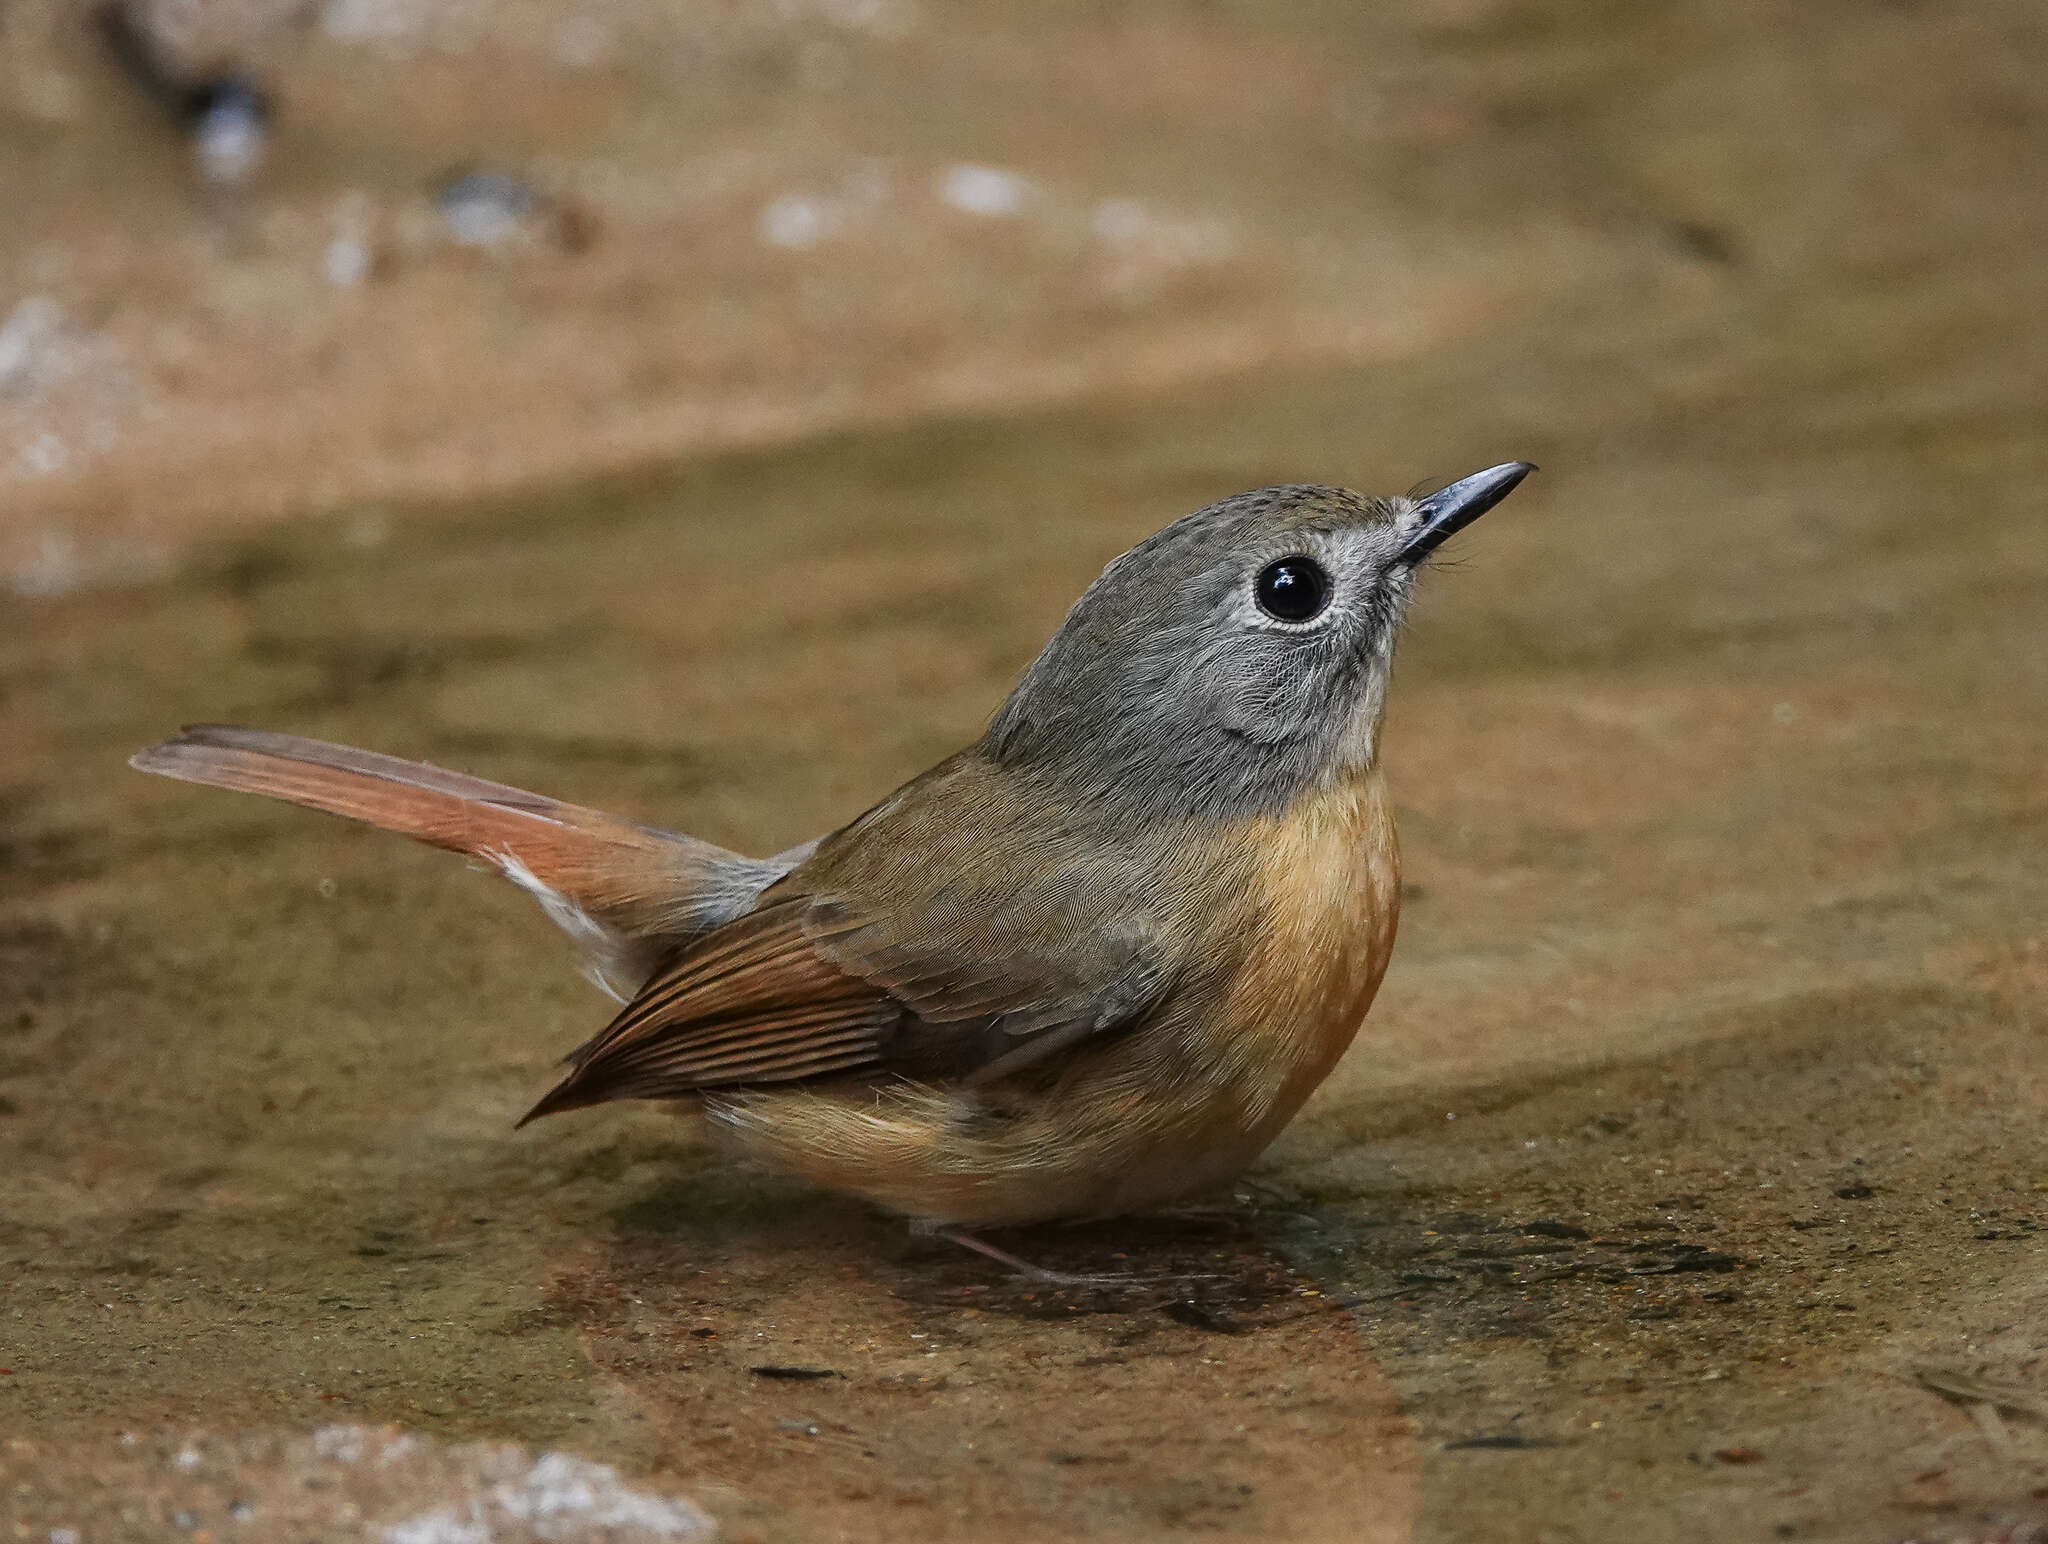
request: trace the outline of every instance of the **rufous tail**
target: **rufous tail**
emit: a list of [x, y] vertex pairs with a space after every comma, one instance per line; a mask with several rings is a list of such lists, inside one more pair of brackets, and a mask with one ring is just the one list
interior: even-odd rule
[[130, 758], [135, 768], [178, 780], [260, 794], [369, 823], [430, 845], [484, 859], [534, 896], [551, 918], [583, 946], [600, 986], [627, 996], [658, 960], [679, 944], [745, 910], [782, 867], [751, 860], [693, 838], [439, 767], [303, 737], [222, 725], [194, 725]]

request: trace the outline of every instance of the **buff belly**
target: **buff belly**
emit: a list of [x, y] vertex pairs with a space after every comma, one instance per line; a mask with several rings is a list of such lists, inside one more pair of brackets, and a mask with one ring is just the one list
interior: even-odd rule
[[1305, 796], [1282, 815], [1245, 822], [1220, 844], [1249, 893], [1218, 926], [1233, 934], [1241, 963], [1208, 997], [1100, 1049], [1071, 1053], [1059, 1076], [956, 1090], [908, 1083], [881, 1088], [798, 1088], [706, 1097], [706, 1135], [725, 1150], [929, 1222], [980, 1227], [1113, 1215], [1169, 1202], [1218, 1185], [1250, 1163], [1278, 1134], [1349, 1046], [1372, 1001], [1391, 952], [1398, 907], [1399, 864], [1383, 786], [1375, 770]]

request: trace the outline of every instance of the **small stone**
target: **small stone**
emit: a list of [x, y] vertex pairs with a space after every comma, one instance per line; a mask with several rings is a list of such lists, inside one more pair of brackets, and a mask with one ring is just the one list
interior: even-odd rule
[[769, 245], [791, 249], [803, 249], [813, 246], [830, 234], [836, 223], [830, 211], [817, 199], [801, 195], [788, 195], [774, 201], [763, 210], [757, 226], [760, 239]]
[[20, 301], [0, 325], [0, 396], [26, 396], [61, 371], [63, 363], [62, 352], [63, 310], [56, 302], [44, 296], [30, 296]]
[[266, 153], [271, 113], [266, 97], [254, 83], [231, 75], [202, 88], [202, 100], [191, 127], [195, 163], [202, 180], [217, 187], [232, 187], [247, 181], [259, 167]]
[[1015, 173], [996, 168], [971, 164], [957, 164], [946, 169], [940, 180], [939, 193], [944, 202], [963, 212], [984, 217], [1008, 217], [1019, 214], [1035, 189], [1029, 180]]
[[353, 288], [364, 282], [370, 272], [371, 260], [368, 248], [362, 241], [351, 237], [341, 237], [330, 242], [323, 256], [323, 273], [329, 284], [339, 288]]
[[461, 174], [444, 185], [436, 196], [436, 205], [450, 236], [461, 245], [480, 247], [498, 246], [522, 234], [538, 203], [532, 188], [517, 178], [500, 172], [480, 171]]

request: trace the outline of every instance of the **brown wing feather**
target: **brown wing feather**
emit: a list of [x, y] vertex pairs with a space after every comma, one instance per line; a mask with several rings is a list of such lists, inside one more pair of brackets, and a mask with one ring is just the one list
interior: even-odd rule
[[616, 1098], [677, 1098], [708, 1089], [853, 1073], [965, 1084], [1001, 1077], [1094, 1036], [1117, 1033], [1142, 1020], [1165, 997], [1176, 970], [1156, 877], [1169, 863], [1133, 856], [1076, 833], [1067, 812], [1014, 786], [998, 787], [991, 767], [965, 754], [950, 760], [816, 847], [815, 853], [763, 895], [764, 905], [698, 940], [661, 965], [635, 1000], [606, 1029], [571, 1055], [571, 1071], [528, 1117]]
[[832, 966], [814, 950], [804, 926], [808, 897], [771, 903], [719, 929], [665, 964], [609, 1026], [571, 1055], [571, 1071], [522, 1120], [619, 1098], [670, 1098], [721, 1086], [788, 1081], [880, 1067], [903, 1013], [884, 990]]

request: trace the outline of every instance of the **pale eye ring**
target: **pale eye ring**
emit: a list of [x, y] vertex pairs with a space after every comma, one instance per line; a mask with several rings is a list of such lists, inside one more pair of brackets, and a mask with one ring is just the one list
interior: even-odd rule
[[1311, 620], [1328, 607], [1333, 589], [1329, 576], [1319, 563], [1303, 554], [1277, 559], [1262, 569], [1253, 581], [1253, 597], [1261, 612], [1277, 621], [1299, 625]]

